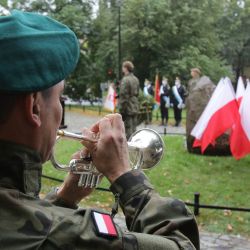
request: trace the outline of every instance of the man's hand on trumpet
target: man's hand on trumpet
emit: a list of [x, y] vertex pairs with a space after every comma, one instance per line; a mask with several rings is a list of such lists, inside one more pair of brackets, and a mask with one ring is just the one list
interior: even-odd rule
[[112, 183], [119, 177], [130, 170], [128, 148], [125, 132], [124, 123], [123, 123], [121, 115], [117, 114], [111, 114], [113, 115], [108, 115], [101, 119], [99, 122], [92, 126], [91, 130], [84, 129], [82, 134], [89, 136], [93, 136], [93, 133], [99, 135], [99, 139], [96, 143], [86, 142], [82, 142], [84, 146], [86, 146], [92, 157], [93, 163], [96, 167], [98, 171], [108, 178], [108, 180]]
[[[65, 202], [71, 207], [73, 207], [77, 205], [80, 201], [92, 193], [95, 190], [92, 188], [87, 188], [79, 187], [78, 184], [80, 176], [81, 175], [70, 173], [69, 173], [62, 184], [57, 191], [57, 196]], [[79, 159], [85, 156], [87, 156], [89, 150], [85, 149], [75, 153], [72, 157], [72, 159]]]
[[[118, 114], [111, 114], [113, 115], [108, 115], [103, 118], [89, 129], [83, 129], [83, 135], [88, 137], [92, 139], [98, 134], [98, 139], [96, 143], [88, 142], [81, 142], [86, 148], [74, 154], [72, 158], [75, 159], [79, 159], [85, 156], [89, 153], [91, 154], [94, 164], [98, 171], [108, 178], [108, 180], [112, 183], [119, 177], [130, 170], [129, 162], [128, 149], [124, 125], [121, 116]], [[74, 206], [91, 193], [94, 189], [88, 188], [78, 187], [78, 183], [80, 175], [69, 173], [64, 182], [59, 188], [57, 192], [57, 196], [66, 202], [69, 206]]]

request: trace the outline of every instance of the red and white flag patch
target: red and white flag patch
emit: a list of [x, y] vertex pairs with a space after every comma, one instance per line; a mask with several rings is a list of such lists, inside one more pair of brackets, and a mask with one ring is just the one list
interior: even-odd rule
[[114, 237], [114, 238], [118, 237], [118, 233], [117, 232], [116, 227], [111, 216], [108, 214], [101, 213], [99, 212], [93, 211], [92, 214], [93, 218], [98, 234], [102, 236], [110, 237]]

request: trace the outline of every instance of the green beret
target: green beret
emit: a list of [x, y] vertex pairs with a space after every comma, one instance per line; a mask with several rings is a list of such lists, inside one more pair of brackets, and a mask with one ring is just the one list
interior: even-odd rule
[[23, 12], [14, 10], [10, 16], [4, 16], [0, 17], [0, 91], [15, 92], [35, 92], [49, 88], [66, 78], [75, 68], [79, 57], [79, 43], [74, 33], [66, 26], [48, 17], [39, 14]]

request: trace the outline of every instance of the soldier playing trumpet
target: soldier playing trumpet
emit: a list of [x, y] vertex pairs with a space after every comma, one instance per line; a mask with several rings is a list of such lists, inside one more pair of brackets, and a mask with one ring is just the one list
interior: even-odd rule
[[[93, 160], [96, 167], [111, 183], [111, 189], [119, 201], [125, 215], [128, 231], [124, 232], [119, 226], [115, 225], [108, 213], [91, 209], [78, 208], [78, 203], [91, 193], [91, 189], [82, 188], [77, 186], [79, 176], [70, 173], [60, 187], [56, 188], [43, 200], [39, 198], [41, 183], [42, 164], [50, 158], [62, 116], [60, 97], [63, 92], [64, 84], [63, 79], [73, 71], [77, 63], [79, 55], [79, 48], [78, 41], [74, 33], [67, 27], [46, 16], [37, 14], [14, 11], [10, 16], [0, 17], [0, 174], [0, 249], [110, 249], [199, 249], [199, 238], [197, 226], [194, 217], [180, 200], [169, 198], [163, 198], [159, 196], [143, 173], [137, 170], [131, 171], [129, 166], [128, 151], [124, 125], [121, 116], [117, 114], [106, 116], [90, 128], [83, 131], [85, 136], [90, 137], [94, 134], [99, 133], [99, 140], [95, 142], [88, 142], [84, 143]], [[75, 154], [75, 159], [86, 152], [82, 151]]]

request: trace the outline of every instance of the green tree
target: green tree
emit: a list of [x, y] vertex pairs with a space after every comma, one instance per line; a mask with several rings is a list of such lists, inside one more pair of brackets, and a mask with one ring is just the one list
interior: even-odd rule
[[94, 72], [93, 78], [95, 81], [100, 83], [109, 79], [116, 78], [117, 72], [117, 46], [117, 15], [115, 1], [107, 1], [99, 1], [99, 9], [96, 17], [93, 21], [92, 26], [92, 32], [89, 37], [89, 42], [91, 49], [91, 58], [93, 62]]
[[92, 64], [90, 60], [90, 51], [88, 43], [88, 36], [90, 32], [92, 20], [92, 1], [82, 0], [23, 0], [19, 1], [15, 0], [8, 4], [8, 1], [1, 0], [0, 5], [4, 7], [9, 10], [13, 9], [17, 9], [27, 11], [33, 11], [42, 13], [48, 15], [65, 24], [71, 28], [76, 34], [79, 40], [80, 46], [81, 51], [79, 61], [76, 69], [68, 79], [66, 79], [67, 83], [66, 88], [66, 94], [70, 94], [72, 97], [77, 98], [84, 97], [86, 92], [87, 87], [92, 84], [91, 80], [93, 73]]
[[155, 1], [149, 0], [99, 0], [99, 7], [95, 16], [92, 12], [93, 0], [14, 0], [10, 1], [0, 0], [0, 14], [5, 9], [9, 10], [14, 8], [29, 11], [36, 11], [49, 15], [66, 24], [76, 33], [80, 41], [81, 53], [78, 65], [74, 73], [68, 78], [66, 92], [76, 98], [84, 97], [87, 88], [91, 87], [96, 96], [100, 93], [99, 83], [116, 78], [118, 71], [118, 3], [122, 3], [121, 11], [122, 15], [121, 21], [122, 29], [122, 60], [132, 60], [135, 64], [137, 74], [142, 84], [145, 78], [154, 79], [155, 73], [159, 72], [171, 79], [178, 75], [185, 79], [189, 79], [189, 69], [193, 67], [200, 67], [205, 75], [209, 75], [216, 83], [222, 75], [230, 75], [232, 65], [237, 76], [243, 73], [244, 67], [250, 65], [250, 45], [249, 24], [250, 0], [199, 0], [199, 2], [192, 0], [159, 0]]
[[250, 0], [243, 0], [239, 1], [231, 0], [229, 1], [224, 1], [223, 14], [221, 18], [218, 23], [218, 33], [223, 44], [222, 51], [223, 57], [227, 60], [228, 64], [232, 65], [236, 78], [237, 78], [244, 73], [244, 68], [250, 65], [250, 35], [249, 31], [250, 25]]
[[123, 49], [125, 52], [124, 57], [133, 60], [137, 66], [140, 79], [142, 80], [146, 77], [153, 77], [157, 69], [163, 74], [170, 76], [178, 74], [187, 78], [189, 77], [189, 69], [192, 67], [199, 67], [214, 80], [217, 81], [220, 77], [228, 72], [228, 68], [226, 67], [224, 62], [218, 55], [221, 44], [218, 36], [214, 27], [220, 15], [221, 3], [215, 0], [200, 0], [198, 5], [196, 1], [168, 0], [160, 0], [156, 1], [144, 0], [128, 0], [124, 2], [123, 15]]

